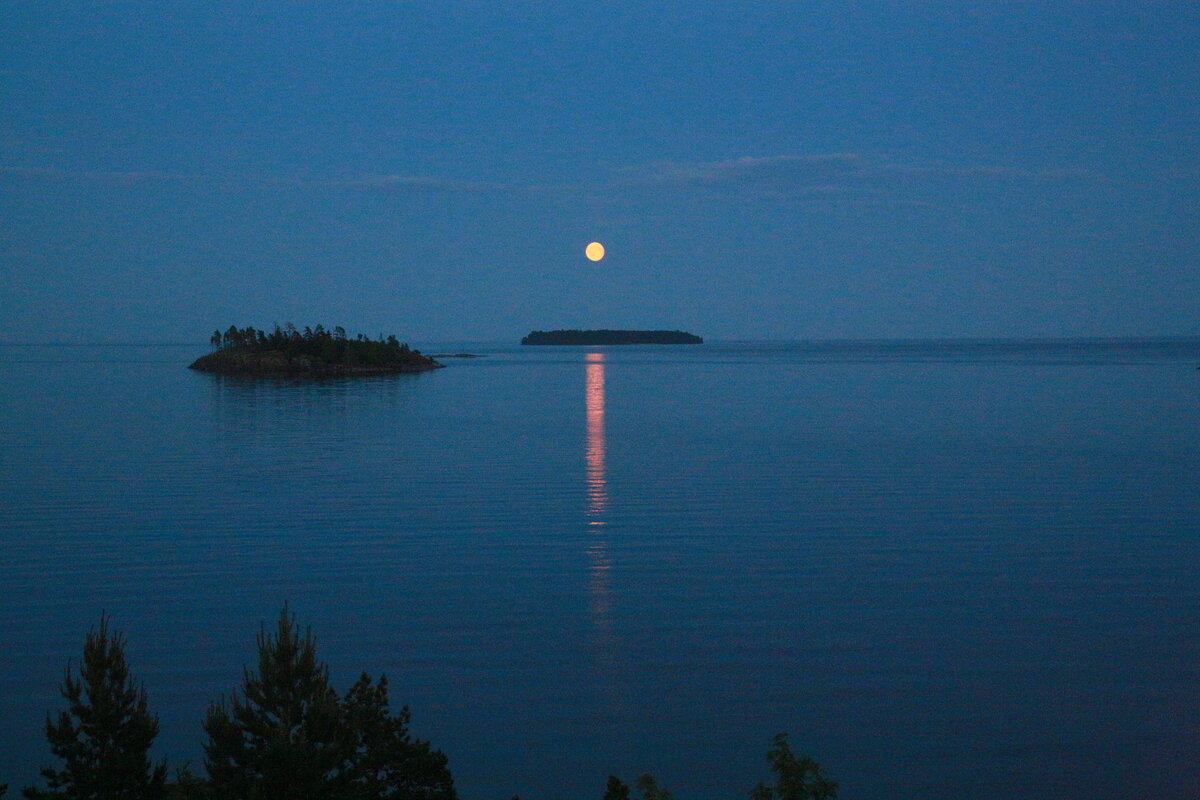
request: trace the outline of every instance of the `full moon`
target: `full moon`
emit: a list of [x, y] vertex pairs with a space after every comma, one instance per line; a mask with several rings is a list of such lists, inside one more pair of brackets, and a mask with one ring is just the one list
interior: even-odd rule
[[592, 242], [585, 248], [585, 254], [588, 259], [595, 262], [601, 260], [605, 254], [605, 249], [603, 245], [598, 242]]

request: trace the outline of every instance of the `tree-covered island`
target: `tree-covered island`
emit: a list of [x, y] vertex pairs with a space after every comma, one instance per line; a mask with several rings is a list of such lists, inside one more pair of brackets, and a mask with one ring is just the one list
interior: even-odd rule
[[583, 345], [587, 346], [604, 345], [648, 344], [702, 344], [704, 339], [693, 334], [681, 331], [653, 330], [621, 330], [599, 329], [597, 330], [571, 330], [533, 331], [521, 340], [521, 345]]
[[232, 326], [224, 332], [214, 331], [210, 339], [214, 351], [199, 358], [190, 365], [190, 369], [225, 374], [252, 376], [327, 377], [415, 372], [441, 368], [442, 364], [401, 342], [393, 335], [374, 340], [361, 334], [351, 339], [340, 325], [328, 331], [321, 325], [301, 330], [289, 323], [282, 327], [276, 325], [271, 332], [248, 327], [242, 329]]

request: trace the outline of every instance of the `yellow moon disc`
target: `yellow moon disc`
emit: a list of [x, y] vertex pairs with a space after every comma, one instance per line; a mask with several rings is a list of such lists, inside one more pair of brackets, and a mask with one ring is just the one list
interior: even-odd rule
[[585, 248], [585, 254], [588, 259], [592, 261], [599, 261], [605, 256], [605, 248], [598, 242], [592, 242]]

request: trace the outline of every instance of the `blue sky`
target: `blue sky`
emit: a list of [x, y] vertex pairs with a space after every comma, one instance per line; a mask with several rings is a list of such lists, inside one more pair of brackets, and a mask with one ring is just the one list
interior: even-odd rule
[[[421, 340], [515, 340], [534, 327], [681, 327], [713, 339], [1200, 334], [1200, 5], [1165, 2], [460, 3], [4, 3], [0, 49], [0, 341], [204, 341], [215, 326], [321, 323]], [[593, 238], [604, 242], [609, 256], [594, 266], [582, 253]]]

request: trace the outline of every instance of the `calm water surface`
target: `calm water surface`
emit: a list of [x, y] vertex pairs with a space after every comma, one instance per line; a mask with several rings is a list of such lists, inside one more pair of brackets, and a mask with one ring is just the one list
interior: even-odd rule
[[545, 800], [600, 796], [607, 775], [652, 771], [682, 800], [740, 797], [766, 774], [763, 753], [778, 730], [828, 768], [850, 800], [997, 798], [1197, 798], [1200, 776], [1200, 340], [1041, 342], [726, 343], [692, 347], [572, 349], [471, 345], [486, 356], [423, 375], [316, 383], [228, 380], [183, 369], [203, 347], [0, 347], [0, 782], [26, 785], [50, 755], [39, 730], [46, 711], [58, 708], [57, 682], [103, 608], [128, 637], [128, 657], [162, 719], [159, 755], [199, 762], [203, 710], [238, 684], [261, 621], [273, 619], [284, 600], [312, 628], [340, 689], [362, 670], [390, 673], [395, 701], [412, 705], [414, 731], [445, 750], [464, 797]]

